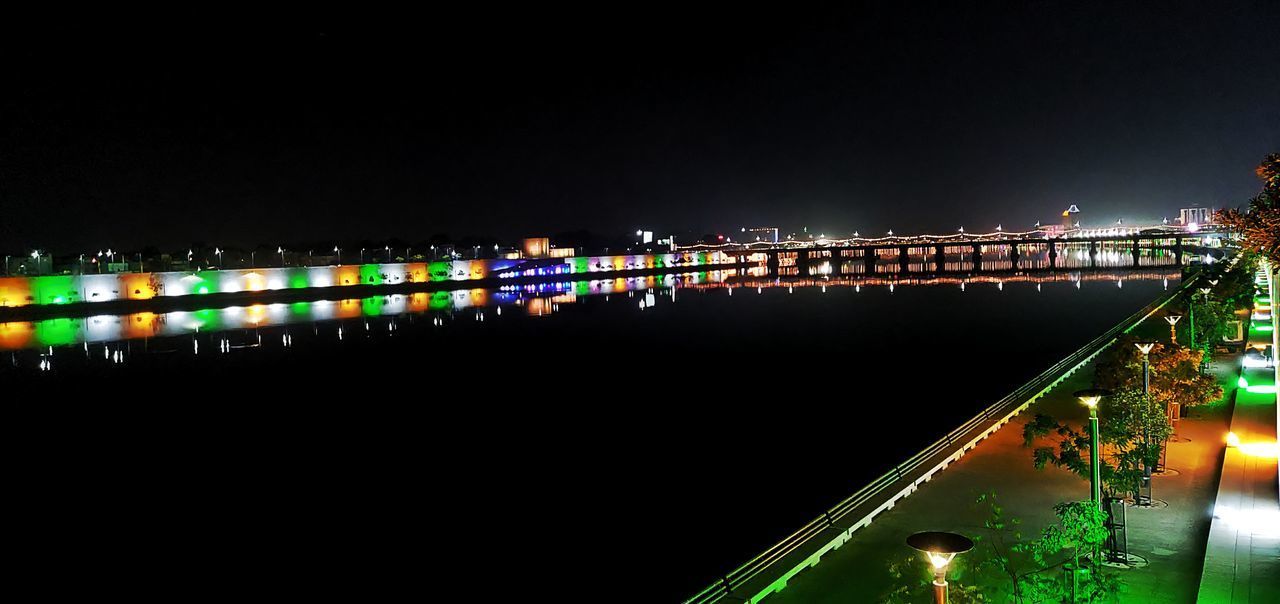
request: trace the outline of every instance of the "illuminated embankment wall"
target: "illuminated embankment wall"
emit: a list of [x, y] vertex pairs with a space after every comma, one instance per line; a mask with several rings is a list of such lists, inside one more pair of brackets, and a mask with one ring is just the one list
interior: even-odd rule
[[409, 283], [453, 282], [578, 274], [661, 268], [682, 268], [737, 261], [735, 257], [718, 252], [690, 252], [676, 254], [570, 257], [533, 268], [522, 269], [523, 260], [496, 259], [348, 265], [141, 273], [68, 275], [0, 278], [0, 307], [102, 302], [216, 294], [365, 285], [395, 285]]

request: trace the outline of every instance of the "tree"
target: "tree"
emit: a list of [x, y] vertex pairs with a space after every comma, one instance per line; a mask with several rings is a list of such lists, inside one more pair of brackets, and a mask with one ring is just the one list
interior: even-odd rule
[[1280, 154], [1274, 153], [1267, 155], [1255, 171], [1263, 184], [1263, 189], [1259, 194], [1250, 200], [1247, 214], [1235, 209], [1226, 210], [1219, 213], [1218, 220], [1240, 233], [1243, 237], [1243, 247], [1267, 257], [1274, 263], [1280, 263]]
[[[1083, 555], [1101, 546], [1108, 536], [1104, 513], [1089, 501], [1060, 503], [1054, 506], [1056, 523], [1044, 528], [1037, 538], [1027, 539], [1022, 532], [1020, 519], [1006, 514], [994, 492], [978, 496], [972, 509], [982, 518], [980, 532], [973, 535], [976, 546], [973, 550], [955, 559], [949, 572], [950, 600], [957, 604], [976, 602], [1054, 603], [1072, 601], [1073, 588], [1076, 602], [1100, 602], [1113, 600], [1119, 588], [1119, 580], [1114, 574], [1105, 572], [1098, 560], [1084, 560]], [[922, 556], [917, 554], [890, 564], [890, 571], [897, 587], [882, 599], [886, 602], [897, 603], [928, 601], [932, 574]], [[1074, 588], [1069, 576], [1059, 571], [1076, 574]]]
[[[1183, 408], [1198, 406], [1218, 401], [1223, 395], [1222, 387], [1213, 376], [1201, 374], [1198, 368], [1204, 355], [1203, 351], [1158, 342], [1151, 350], [1149, 357], [1150, 367], [1150, 391], [1152, 396], [1166, 408], [1175, 404]], [[1101, 354], [1095, 365], [1095, 384], [1099, 387], [1115, 391], [1142, 388], [1142, 353], [1133, 345], [1139, 339], [1129, 336], [1123, 336], [1111, 347]]]
[[[1153, 396], [1145, 396], [1139, 389], [1121, 390], [1103, 399], [1099, 405], [1100, 476], [1102, 493], [1110, 497], [1137, 492], [1148, 469], [1156, 465], [1165, 442], [1172, 433], [1172, 427], [1163, 404]], [[1050, 465], [1070, 470], [1086, 479], [1092, 476], [1090, 457], [1091, 436], [1087, 428], [1077, 429], [1044, 414], [1038, 414], [1024, 428], [1024, 446], [1031, 446], [1044, 436], [1056, 435], [1055, 445], [1035, 447], [1032, 460], [1038, 470]]]

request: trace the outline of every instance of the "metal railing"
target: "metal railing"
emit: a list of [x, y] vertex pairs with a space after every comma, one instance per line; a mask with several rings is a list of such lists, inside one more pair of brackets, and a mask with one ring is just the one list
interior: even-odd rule
[[[926, 481], [1027, 408], [1037, 399], [1113, 343], [1120, 335], [1127, 333], [1161, 309], [1196, 281], [1198, 273], [1184, 280], [1181, 285], [1127, 318], [927, 447], [873, 481], [784, 539], [686, 600], [683, 604], [712, 604], [731, 597], [736, 600], [754, 602], [785, 585], [786, 580], [807, 567], [814, 565], [825, 552], [844, 543], [858, 529], [869, 524], [874, 516], [891, 506], [897, 499], [907, 496], [921, 483]], [[802, 560], [798, 561], [768, 584], [747, 595], [734, 593], [789, 556], [795, 554], [830, 529], [838, 529], [842, 531]], [[861, 507], [897, 487], [900, 493], [851, 523], [847, 522]], [[920, 476], [912, 478], [915, 471], [948, 450], [952, 453]]]

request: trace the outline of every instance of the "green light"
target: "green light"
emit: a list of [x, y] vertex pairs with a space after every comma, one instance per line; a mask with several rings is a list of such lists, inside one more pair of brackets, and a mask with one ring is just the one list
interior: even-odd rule
[[430, 281], [444, 281], [449, 279], [452, 263], [445, 261], [438, 261], [429, 263], [428, 268], [428, 272]]
[[1272, 325], [1261, 324], [1259, 325], [1255, 325], [1251, 328], [1260, 332], [1269, 332], [1274, 330]]
[[65, 298], [61, 296], [58, 296], [53, 299], [53, 303], [56, 304], [63, 304], [66, 302]]
[[362, 299], [362, 313], [366, 316], [379, 316], [385, 303], [383, 296], [375, 296]]
[[197, 293], [200, 294], [208, 294], [210, 289], [206, 286], [203, 285], [198, 288]]
[[1248, 389], [1249, 385], [1245, 377], [1241, 375], [1238, 379], [1237, 384], [1238, 387]]
[[374, 285], [383, 283], [383, 278], [380, 272], [381, 268], [379, 264], [365, 264], [360, 267], [360, 283], [367, 285]]
[[288, 284], [289, 288], [298, 289], [306, 288], [310, 286], [308, 272], [304, 269], [290, 269], [287, 274]]
[[1257, 385], [1246, 388], [1246, 391], [1250, 393], [1263, 394], [1274, 394], [1278, 392], [1277, 386], [1272, 385]]

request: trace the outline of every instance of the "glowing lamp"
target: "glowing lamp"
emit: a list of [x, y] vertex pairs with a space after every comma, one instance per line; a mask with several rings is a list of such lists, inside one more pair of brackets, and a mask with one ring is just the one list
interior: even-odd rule
[[947, 568], [956, 555], [971, 550], [975, 543], [968, 537], [956, 533], [935, 531], [917, 532], [906, 539], [909, 546], [924, 554], [932, 566], [935, 578], [933, 582], [935, 598], [935, 602], [939, 604], [946, 604], [948, 585], [945, 577]]
[[1148, 355], [1153, 348], [1156, 343], [1150, 342], [1139, 342], [1134, 344], [1140, 352], [1144, 355]]
[[1109, 390], [1095, 388], [1077, 391], [1073, 394], [1080, 402], [1094, 412], [1101, 398], [1112, 394]]
[[1226, 446], [1235, 448], [1239, 447], [1241, 443], [1240, 438], [1233, 432], [1229, 432], [1226, 436]]

